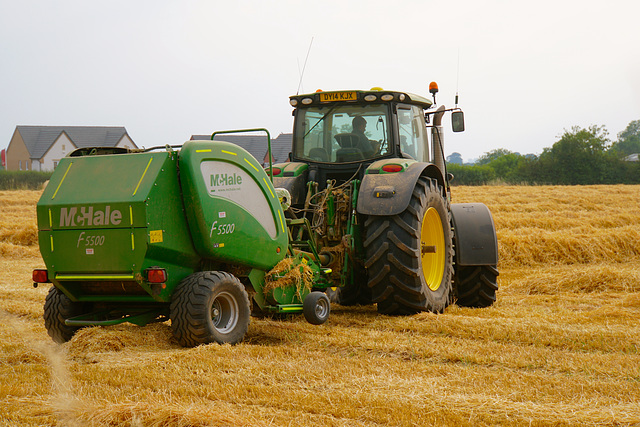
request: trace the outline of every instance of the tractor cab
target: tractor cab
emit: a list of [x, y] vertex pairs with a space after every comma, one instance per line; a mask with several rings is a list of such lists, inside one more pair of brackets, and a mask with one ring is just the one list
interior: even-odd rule
[[433, 105], [431, 100], [412, 94], [373, 89], [369, 91], [318, 92], [311, 94], [290, 96], [290, 103], [295, 109], [292, 155], [292, 161], [309, 164], [310, 170], [316, 170], [319, 175], [317, 181], [321, 183], [328, 179], [335, 179], [339, 182], [349, 179], [356, 173], [360, 178], [368, 165], [378, 160], [388, 158], [404, 158], [425, 162], [429, 162], [429, 146], [424, 111]]

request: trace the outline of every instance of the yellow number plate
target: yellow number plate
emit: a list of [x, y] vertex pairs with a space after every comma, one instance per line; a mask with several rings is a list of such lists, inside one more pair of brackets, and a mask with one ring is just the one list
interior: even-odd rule
[[357, 101], [357, 94], [354, 90], [350, 92], [320, 92], [320, 101], [323, 102], [348, 101]]

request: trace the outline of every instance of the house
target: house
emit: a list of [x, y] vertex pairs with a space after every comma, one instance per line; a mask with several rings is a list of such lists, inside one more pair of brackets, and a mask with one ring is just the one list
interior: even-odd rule
[[110, 147], [139, 148], [132, 140], [124, 127], [72, 126], [17, 126], [6, 152], [6, 170], [34, 170], [39, 171], [54, 170], [60, 160], [76, 148], [89, 147]]
[[[227, 134], [215, 135], [215, 141], [224, 141], [233, 143], [240, 146], [246, 150], [264, 166], [267, 166], [269, 162], [268, 155], [268, 149], [265, 135]], [[288, 155], [291, 150], [292, 138], [292, 134], [281, 133], [279, 136], [271, 140], [272, 163], [288, 162]], [[210, 140], [212, 135], [192, 135], [190, 140]]]
[[633, 161], [635, 162], [640, 161], [640, 153], [635, 153], [624, 157], [624, 159], [622, 160], [629, 161]]

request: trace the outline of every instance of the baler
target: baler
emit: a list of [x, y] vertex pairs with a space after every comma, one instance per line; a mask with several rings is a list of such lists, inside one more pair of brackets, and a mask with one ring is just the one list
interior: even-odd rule
[[282, 205], [288, 198], [286, 190], [276, 190], [261, 165], [245, 150], [234, 144], [216, 141], [188, 141], [177, 151], [170, 147], [102, 155], [99, 149], [78, 152], [61, 160], [37, 205], [40, 248], [47, 269], [33, 271], [34, 283], [49, 282], [53, 284], [45, 302], [44, 314], [46, 329], [56, 342], [68, 341], [79, 327], [94, 325], [110, 325], [126, 322], [141, 325], [170, 318], [173, 332], [180, 344], [190, 346], [211, 342], [236, 343], [243, 339], [248, 327], [251, 313], [303, 313], [311, 323], [320, 324], [328, 318], [330, 308], [329, 299], [323, 291], [330, 284], [325, 278], [331, 271], [320, 266], [313, 252], [299, 251], [290, 246], [289, 232]]

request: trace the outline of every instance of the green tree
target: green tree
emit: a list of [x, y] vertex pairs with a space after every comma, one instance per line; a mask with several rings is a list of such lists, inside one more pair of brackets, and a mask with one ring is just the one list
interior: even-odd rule
[[496, 179], [495, 171], [487, 165], [469, 165], [447, 164], [447, 171], [454, 175], [453, 185], [481, 185], [486, 184]]
[[477, 165], [483, 165], [488, 164], [497, 159], [505, 155], [514, 154], [514, 153], [506, 149], [500, 148], [499, 149], [495, 149], [488, 152], [482, 155], [475, 163]]
[[447, 156], [446, 160], [448, 163], [462, 165], [463, 163], [462, 155], [461, 154], [457, 152], [453, 152], [453, 153], [448, 156]]
[[454, 185], [482, 185], [496, 180], [511, 183], [578, 185], [597, 184], [640, 184], [640, 162], [623, 161], [623, 155], [640, 152], [640, 119], [631, 122], [624, 131], [618, 134], [618, 141], [612, 144], [608, 137], [608, 132], [604, 126], [593, 125], [587, 128], [575, 126], [564, 132], [551, 148], [545, 148], [540, 156], [530, 155], [523, 156], [505, 149], [495, 149], [484, 154], [473, 166], [448, 163], [447, 168], [455, 177]]
[[563, 134], [560, 139], [550, 148], [545, 148], [539, 159], [541, 168], [543, 171], [542, 182], [567, 185], [578, 184], [595, 184], [606, 183], [608, 157], [605, 153], [609, 142], [608, 133], [605, 127], [593, 125], [586, 129], [575, 126]]
[[630, 122], [626, 129], [618, 134], [618, 140], [612, 144], [610, 150], [618, 157], [624, 157], [631, 154], [640, 153], [640, 120], [635, 120]]
[[522, 181], [520, 174], [521, 165], [525, 162], [525, 157], [517, 153], [510, 152], [496, 158], [486, 165], [490, 167], [495, 171], [495, 175], [506, 182], [513, 183], [518, 183]]

